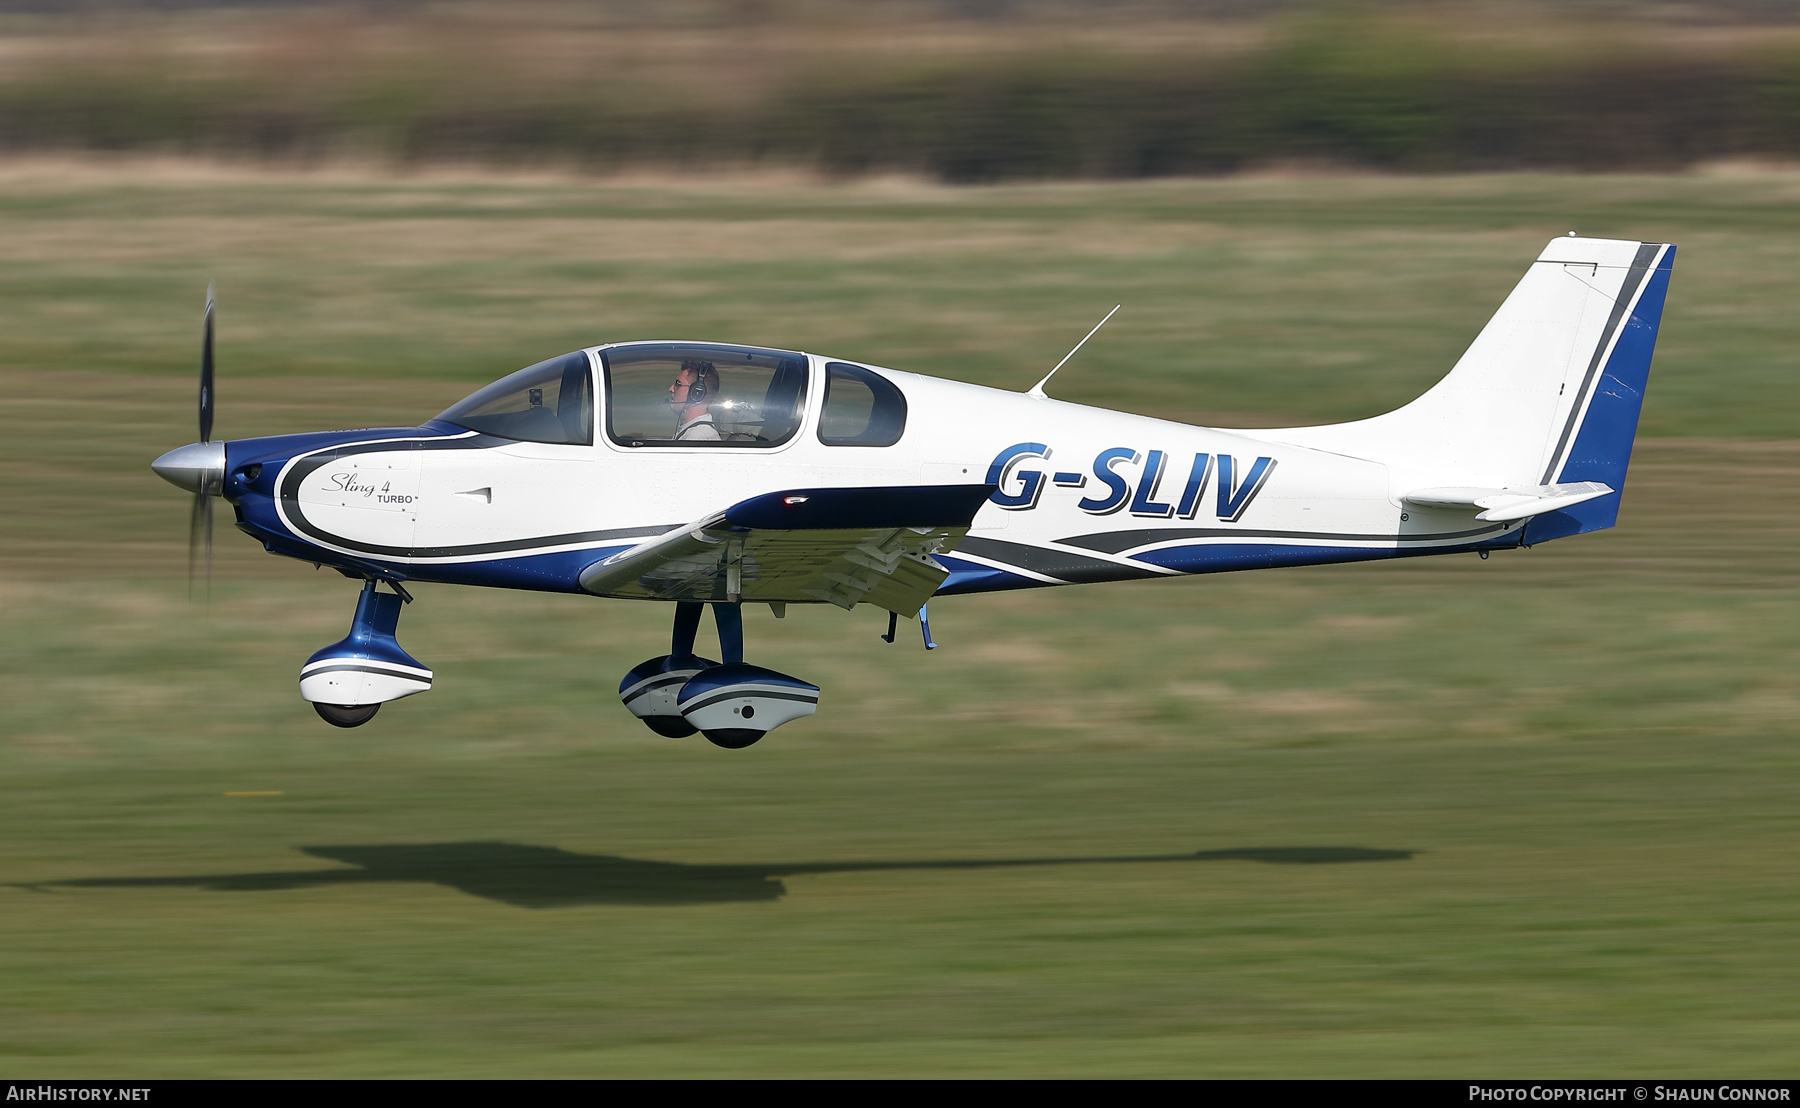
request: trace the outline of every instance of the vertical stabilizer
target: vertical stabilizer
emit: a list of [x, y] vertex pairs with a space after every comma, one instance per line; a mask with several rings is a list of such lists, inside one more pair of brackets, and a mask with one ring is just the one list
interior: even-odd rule
[[1452, 486], [1516, 489], [1587, 482], [1605, 483], [1612, 493], [1532, 520], [1524, 541], [1535, 542], [1614, 525], [1676, 248], [1667, 244], [1569, 237], [1552, 240], [1449, 374], [1410, 405], [1372, 419], [1330, 426], [1253, 432], [1249, 434], [1387, 463], [1396, 498], [1416, 489]]
[[1523, 537], [1526, 544], [1612, 527], [1616, 522], [1676, 249], [1673, 245], [1641, 243], [1608, 318], [1607, 330], [1582, 378], [1580, 391], [1548, 457], [1542, 484], [1599, 481], [1613, 488], [1614, 494], [1532, 519]]

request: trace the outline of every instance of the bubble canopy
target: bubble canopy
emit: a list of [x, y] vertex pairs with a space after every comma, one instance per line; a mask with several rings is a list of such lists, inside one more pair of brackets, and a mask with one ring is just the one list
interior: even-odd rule
[[593, 389], [588, 354], [578, 351], [529, 366], [488, 385], [436, 416], [437, 420], [480, 432], [522, 441], [558, 444], [591, 445], [593, 441]]
[[809, 371], [807, 357], [797, 352], [709, 343], [636, 343], [601, 350], [605, 382], [607, 435], [616, 444], [628, 447], [770, 448], [790, 441], [803, 419]]

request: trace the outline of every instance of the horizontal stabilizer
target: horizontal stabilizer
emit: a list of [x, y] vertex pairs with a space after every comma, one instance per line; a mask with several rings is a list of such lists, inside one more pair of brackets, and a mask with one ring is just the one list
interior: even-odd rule
[[1476, 516], [1478, 520], [1501, 522], [1517, 520], [1573, 506], [1612, 493], [1613, 489], [1603, 482], [1582, 482], [1509, 488], [1444, 487], [1420, 489], [1406, 494], [1402, 500], [1417, 506], [1456, 509], [1482, 509]]

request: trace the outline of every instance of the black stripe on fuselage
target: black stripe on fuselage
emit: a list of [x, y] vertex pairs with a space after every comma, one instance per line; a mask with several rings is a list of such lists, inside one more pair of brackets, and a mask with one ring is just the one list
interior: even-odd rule
[[423, 438], [390, 440], [334, 447], [296, 461], [284, 476], [278, 494], [288, 522], [303, 534], [338, 547], [378, 556], [409, 558], [453, 558], [658, 536], [682, 525], [678, 524], [590, 531], [494, 542], [437, 547], [400, 547], [358, 542], [322, 529], [306, 518], [299, 501], [299, 483], [319, 468], [343, 458], [359, 454], [411, 450], [488, 449], [508, 444], [514, 440], [480, 434], [450, 438]]
[[1072, 583], [1079, 583], [1166, 576], [1167, 574], [1049, 548], [971, 536], [960, 541], [949, 554], [968, 554]]

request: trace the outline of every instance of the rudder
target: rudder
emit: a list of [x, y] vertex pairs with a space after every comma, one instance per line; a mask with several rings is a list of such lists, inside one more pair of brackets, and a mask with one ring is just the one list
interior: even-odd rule
[[1671, 244], [1641, 243], [1633, 259], [1604, 336], [1583, 379], [1580, 391], [1543, 475], [1542, 484], [1599, 481], [1615, 490], [1609, 495], [1531, 519], [1522, 538], [1526, 545], [1615, 526], [1676, 250]]

